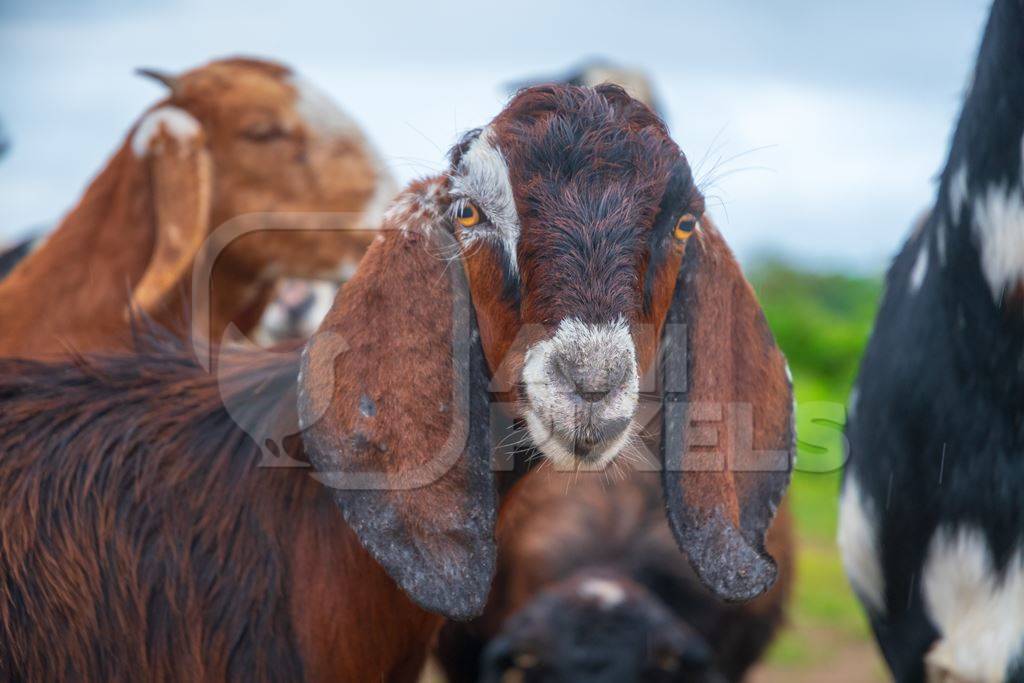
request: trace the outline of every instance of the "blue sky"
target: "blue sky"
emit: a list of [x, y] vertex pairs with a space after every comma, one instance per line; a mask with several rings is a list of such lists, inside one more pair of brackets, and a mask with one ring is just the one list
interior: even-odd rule
[[539, 74], [556, 73], [583, 58], [598, 55], [649, 71], [667, 110], [671, 130], [695, 167], [715, 169], [710, 208], [729, 240], [743, 258], [774, 251], [814, 266], [881, 270], [931, 196], [988, 7], [985, 0], [865, 0], [855, 3], [810, 1], [550, 2], [531, 0], [491, 5], [478, 2], [416, 3], [205, 1], [0, 0], [0, 120], [14, 145], [0, 165], [0, 238], [59, 220], [119, 142], [137, 115], [161, 94], [155, 85], [131, 74], [137, 65], [181, 70], [219, 56], [243, 54], [271, 57], [288, 63], [332, 94], [368, 131], [398, 177], [404, 180], [441, 168], [444, 151], [464, 129], [484, 123], [503, 106], [504, 84]]

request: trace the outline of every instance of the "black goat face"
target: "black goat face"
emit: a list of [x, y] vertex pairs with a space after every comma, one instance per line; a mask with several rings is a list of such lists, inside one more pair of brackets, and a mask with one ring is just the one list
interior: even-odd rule
[[714, 671], [711, 649], [701, 637], [673, 616], [657, 598], [632, 581], [612, 575], [586, 575], [567, 580], [548, 588], [508, 621], [499, 637], [493, 640], [485, 651], [481, 679], [486, 683], [620, 683], [626, 682], [663, 683], [716, 683], [725, 680]]

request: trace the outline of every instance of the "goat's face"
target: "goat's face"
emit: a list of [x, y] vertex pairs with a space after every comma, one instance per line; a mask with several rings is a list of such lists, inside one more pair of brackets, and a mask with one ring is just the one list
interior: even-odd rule
[[205, 126], [218, 178], [212, 205], [214, 222], [223, 221], [241, 214], [266, 211], [354, 211], [360, 209], [376, 191], [381, 170], [373, 166], [372, 155], [355, 123], [323, 93], [285, 67], [264, 61], [235, 59], [220, 61], [186, 73], [177, 78], [169, 102], [186, 110]]
[[[394, 184], [356, 124], [324, 95], [282, 65], [251, 59], [226, 59], [172, 77], [144, 70], [171, 88], [169, 96], [144, 116], [133, 133], [132, 147], [136, 155], [167, 167], [161, 177], [176, 178], [202, 176], [202, 180], [167, 181], [177, 185], [188, 183], [200, 197], [194, 201], [176, 197], [170, 206], [195, 205], [201, 209], [173, 222], [193, 252], [206, 236], [234, 220], [244, 236], [233, 235], [229, 244], [218, 244], [218, 265], [250, 282], [285, 276], [342, 280], [350, 275], [373, 235], [351, 230], [377, 227], [384, 207], [394, 194]], [[182, 195], [182, 189], [174, 186], [167, 194]]]
[[453, 151], [450, 178], [450, 216], [465, 256], [487, 360], [540, 450], [558, 464], [583, 463], [600, 468], [613, 458], [629, 438], [638, 403], [639, 379], [652, 360], [686, 241], [703, 211], [703, 199], [694, 184], [688, 164], [656, 115], [614, 86], [595, 89], [535, 88], [520, 94], [491, 125], [468, 135]]
[[[335, 497], [363, 544], [421, 606], [458, 618], [473, 616], [481, 610], [496, 557], [493, 533], [496, 508], [490, 435], [491, 398], [513, 400], [539, 448], [551, 459], [603, 464], [620, 449], [637, 407], [639, 378], [660, 356], [662, 482], [673, 531], [700, 576], [718, 595], [734, 600], [752, 598], [770, 587], [778, 570], [764, 549], [764, 536], [788, 481], [792, 442], [792, 397], [784, 363], [752, 291], [724, 241], [707, 219], [697, 231], [703, 204], [685, 160], [655, 115], [616, 87], [545, 86], [524, 91], [486, 128], [456, 147], [448, 174], [411, 183], [385, 215], [384, 227], [306, 348], [298, 395], [305, 450], [324, 478], [337, 486]], [[708, 450], [709, 429], [688, 429], [689, 423], [719, 419], [714, 452]]]
[[646, 681], [666, 683], [717, 683], [725, 680], [715, 670], [712, 651], [704, 639], [672, 614], [665, 604], [639, 584], [615, 574], [586, 573], [549, 586], [508, 619], [498, 637], [491, 641], [483, 656], [481, 680], [490, 683], [503, 681], [567, 683], [629, 681]]

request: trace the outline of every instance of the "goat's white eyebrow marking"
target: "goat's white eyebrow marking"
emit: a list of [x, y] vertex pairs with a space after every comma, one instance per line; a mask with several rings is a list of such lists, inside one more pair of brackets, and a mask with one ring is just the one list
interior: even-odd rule
[[922, 591], [928, 615], [942, 635], [927, 656], [928, 665], [953, 676], [959, 680], [1004, 681], [1009, 666], [1024, 653], [1024, 550], [1019, 547], [1002, 574], [995, 570], [989, 544], [981, 529], [969, 526], [938, 528], [931, 541], [923, 572]]
[[884, 616], [886, 611], [885, 600], [885, 581], [882, 569], [877, 538], [877, 519], [869, 502], [862, 496], [855, 476], [851, 471], [841, 494], [838, 536], [837, 540], [846, 574], [858, 595], [871, 611]]
[[517, 248], [521, 229], [513, 193], [506, 160], [494, 142], [492, 130], [488, 127], [471, 143], [463, 155], [451, 181], [451, 194], [456, 200], [463, 198], [475, 202], [489, 218], [494, 230], [483, 228], [462, 230], [459, 234], [462, 241], [467, 246], [478, 239], [492, 239], [496, 237], [501, 244], [513, 273], [518, 273]]
[[609, 579], [600, 579], [594, 578], [586, 581], [579, 586], [578, 593], [580, 597], [597, 600], [603, 609], [610, 609], [622, 603], [625, 599], [626, 594], [624, 588], [616, 582]]
[[131, 147], [134, 155], [141, 158], [147, 155], [153, 138], [163, 127], [168, 133], [178, 140], [183, 141], [191, 139], [200, 135], [202, 128], [198, 120], [184, 110], [170, 105], [157, 108], [145, 115], [138, 125], [131, 139]]
[[929, 263], [928, 244], [926, 239], [922, 239], [918, 255], [913, 266], [910, 277], [910, 283], [911, 291], [915, 292], [919, 290], [923, 283], [927, 272]]

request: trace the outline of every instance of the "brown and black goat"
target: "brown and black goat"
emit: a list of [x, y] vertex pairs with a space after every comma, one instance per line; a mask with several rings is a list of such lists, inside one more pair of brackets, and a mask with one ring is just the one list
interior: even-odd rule
[[152, 318], [166, 322], [180, 318], [184, 300], [192, 290], [195, 263], [209, 264], [212, 275], [199, 282], [209, 293], [200, 298], [193, 322], [209, 326], [209, 337], [218, 340], [232, 321], [245, 333], [256, 323], [278, 276], [339, 279], [352, 271], [373, 235], [359, 228], [377, 228], [383, 210], [394, 195], [393, 182], [359, 128], [324, 95], [282, 65], [253, 59], [224, 59], [173, 77], [145, 71], [169, 87], [169, 96], [149, 109], [134, 125], [121, 146], [52, 235], [0, 283], [0, 355], [39, 357], [72, 350], [84, 352], [125, 346], [129, 339], [129, 301]]
[[485, 614], [471, 623], [447, 623], [440, 637], [439, 656], [451, 683], [521, 681], [620, 683], [630, 681], [696, 683], [738, 682], [763, 653], [783, 622], [793, 576], [792, 520], [783, 506], [767, 534], [767, 549], [779, 563], [779, 579], [765, 595], [744, 604], [723, 603], [702, 586], [678, 548], [667, 523], [656, 472], [633, 471], [609, 477], [598, 473], [559, 472], [543, 467], [518, 483], [506, 497], [496, 537], [499, 545], [498, 568]]
[[[751, 599], [771, 587], [778, 569], [765, 549], [765, 535], [788, 482], [792, 443], [792, 399], [784, 363], [753, 295], [724, 242], [707, 218], [686, 161], [655, 114], [616, 87], [549, 86], [524, 90], [489, 126], [466, 137], [455, 149], [448, 173], [412, 184], [386, 214], [385, 225], [306, 349], [298, 369], [292, 360], [219, 362], [220, 381], [197, 370], [175, 351], [89, 360], [3, 362], [0, 376], [0, 673], [8, 678], [397, 680], [413, 679], [445, 616], [464, 620], [482, 613], [496, 564], [496, 504], [490, 435], [491, 398], [503, 399], [524, 423], [538, 450], [553, 460], [591, 466], [612, 462], [632, 431], [640, 375], [661, 357], [663, 486], [673, 531], [702, 581], [725, 599]], [[317, 469], [258, 468], [260, 445], [292, 462], [263, 433], [296, 409], [306, 457]], [[231, 418], [240, 401], [246, 423], [263, 430], [251, 440]], [[297, 400], [260, 398], [290, 384], [297, 372]]]

